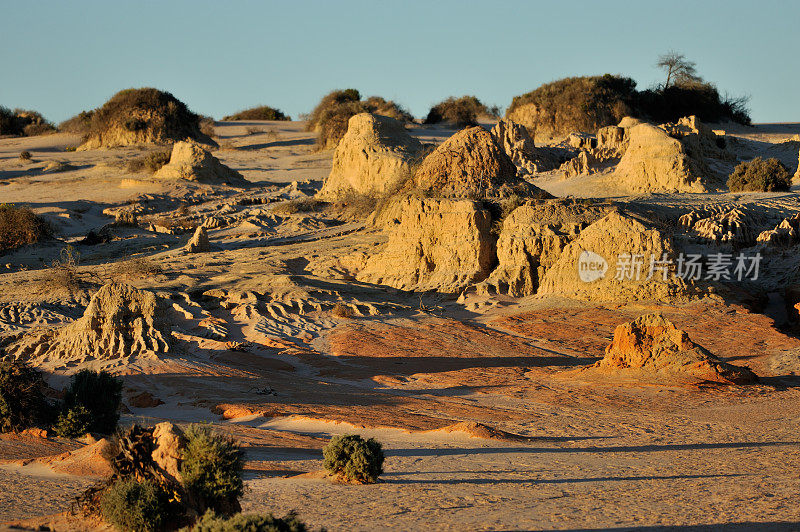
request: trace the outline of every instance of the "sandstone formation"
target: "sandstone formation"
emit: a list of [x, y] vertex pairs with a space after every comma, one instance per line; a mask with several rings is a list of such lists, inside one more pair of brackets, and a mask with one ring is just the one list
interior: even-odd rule
[[618, 126], [607, 126], [598, 130], [597, 135], [597, 142], [596, 151], [603, 154], [603, 158], [622, 157], [627, 149], [629, 141], [629, 134], [625, 127]]
[[761, 232], [757, 238], [757, 242], [765, 243], [771, 246], [787, 247], [796, 244], [800, 241], [800, 212], [785, 219], [777, 226], [774, 229]]
[[593, 172], [592, 166], [595, 161], [593, 157], [586, 150], [581, 150], [577, 156], [563, 163], [559, 168], [560, 171], [564, 173], [564, 179], [567, 179], [581, 175], [589, 174]]
[[473, 199], [491, 197], [503, 197], [515, 194], [523, 196], [548, 196], [543, 191], [517, 177], [517, 168], [507, 154], [500, 148], [491, 134], [481, 127], [472, 127], [460, 131], [445, 141], [424, 159], [414, 177], [414, 187], [424, 194], [438, 197], [467, 198]]
[[629, 129], [629, 144], [612, 177], [614, 183], [629, 192], [636, 193], [663, 192], [706, 192], [707, 188], [703, 181], [704, 175], [700, 164], [690, 157], [680, 140], [670, 137], [668, 133], [659, 127], [643, 123]]
[[392, 118], [362, 112], [349, 119], [347, 132], [337, 146], [334, 154], [332, 169], [317, 197], [327, 200], [335, 200], [353, 193], [367, 196], [382, 195], [398, 188], [412, 173], [411, 163], [420, 155], [423, 148], [419, 141], [407, 133], [402, 123]]
[[157, 171], [153, 177], [157, 179], [182, 179], [209, 184], [227, 184], [233, 186], [243, 186], [248, 183], [240, 173], [224, 165], [208, 151], [196, 142], [187, 141], [185, 142], [176, 142], [173, 147], [169, 163]]
[[169, 422], [163, 422], [155, 425], [152, 436], [153, 442], [153, 450], [151, 454], [152, 459], [167, 475], [170, 479], [179, 483], [183, 481], [180, 471], [180, 467], [182, 460], [183, 450], [186, 443], [183, 432], [176, 426]]
[[58, 329], [30, 333], [5, 348], [6, 352], [18, 358], [33, 359], [40, 362], [123, 358], [134, 357], [156, 357], [169, 351], [171, 334], [164, 303], [151, 292], [137, 289], [125, 284], [113, 283], [104, 286], [93, 295], [82, 317], [74, 322]]
[[654, 263], [653, 275], [649, 278], [651, 257], [656, 261], [662, 261], [665, 253], [669, 257], [675, 253], [671, 239], [657, 229], [649, 226], [631, 216], [617, 212], [611, 212], [604, 217], [588, 226], [571, 242], [566, 245], [553, 266], [546, 271], [540, 285], [539, 294], [553, 294], [592, 300], [613, 301], [645, 300], [684, 297], [686, 285], [658, 264]]
[[697, 159], [705, 157], [710, 157], [732, 161], [736, 158], [725, 148], [726, 142], [724, 136], [718, 135], [711, 129], [698, 120], [696, 116], [682, 117], [678, 122], [665, 124], [661, 126], [671, 137], [679, 139], [689, 155]]
[[533, 140], [524, 126], [507, 119], [500, 119], [491, 132], [496, 142], [505, 152], [516, 166], [519, 177], [553, 169], [557, 163], [556, 159], [545, 152], [536, 148]]
[[615, 331], [613, 342], [606, 349], [604, 358], [596, 365], [605, 370], [616, 371], [631, 368], [679, 378], [683, 377], [704, 382], [723, 384], [749, 384], [757, 381], [757, 376], [748, 368], [728, 364], [690, 340], [686, 332], [678, 329], [660, 314], [649, 314], [638, 318], [630, 323], [618, 326]]
[[541, 202], [530, 201], [511, 212], [504, 221], [497, 243], [498, 266], [493, 270], [489, 278], [477, 287], [481, 291], [504, 293], [516, 297], [528, 296], [536, 293], [540, 282], [546, 271], [556, 263], [564, 247], [578, 236], [581, 230], [604, 215], [608, 207], [579, 205], [559, 200]]
[[405, 290], [433, 290], [454, 293], [488, 276], [494, 259], [495, 249], [491, 228], [491, 214], [477, 202], [466, 200], [440, 199], [407, 197], [401, 200], [391, 207], [389, 218], [389, 239], [382, 251], [368, 259], [365, 266], [356, 276], [359, 281], [386, 285]]
[[198, 253], [211, 251], [207, 232], [207, 226], [204, 224], [197, 227], [193, 236], [184, 248], [187, 253]]
[[716, 243], [728, 243], [740, 245], [745, 245], [753, 242], [752, 222], [749, 215], [744, 208], [736, 207], [723, 209], [714, 209], [710, 211], [694, 210], [680, 217], [679, 224], [701, 238]]

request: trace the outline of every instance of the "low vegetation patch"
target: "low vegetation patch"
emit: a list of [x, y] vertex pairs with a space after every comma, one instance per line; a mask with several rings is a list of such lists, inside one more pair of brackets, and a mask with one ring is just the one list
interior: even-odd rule
[[304, 212], [320, 212], [327, 204], [327, 203], [312, 197], [313, 198], [305, 198], [288, 201], [275, 206], [273, 212], [280, 215], [293, 214]]
[[194, 495], [202, 512], [208, 509], [228, 515], [238, 512], [238, 500], [243, 492], [242, 472], [243, 468], [243, 455], [238, 445], [231, 439], [213, 432], [209, 427], [201, 425], [191, 425], [186, 433], [187, 442], [181, 466], [181, 472], [185, 488]]
[[81, 136], [88, 134], [91, 128], [92, 120], [94, 114], [94, 110], [82, 111], [78, 114], [62, 122], [58, 126], [58, 131], [62, 132], [83, 135]]
[[110, 273], [111, 280], [126, 279], [136, 279], [149, 278], [154, 276], [163, 274], [164, 270], [160, 265], [151, 259], [146, 257], [136, 257], [132, 259], [115, 263], [111, 268]]
[[19, 159], [22, 161], [31, 161], [32, 159], [32, 155], [29, 151], [25, 150], [26, 151], [22, 151], [19, 155]]
[[44, 395], [45, 383], [40, 371], [27, 365], [23, 362], [15, 361], [2, 361], [0, 365], [0, 432], [20, 431], [34, 426], [46, 420], [49, 407]]
[[97, 372], [89, 370], [82, 370], [72, 376], [64, 400], [62, 410], [56, 423], [56, 428], [61, 427], [64, 431], [63, 436], [75, 437], [89, 432], [105, 434], [112, 434], [116, 429], [119, 418], [122, 394], [122, 381], [114, 377], [105, 371]]
[[790, 190], [791, 178], [788, 168], [775, 158], [764, 159], [759, 156], [749, 161], [740, 163], [729, 176], [727, 184], [730, 191], [762, 191], [769, 192]]
[[168, 511], [167, 495], [154, 481], [147, 479], [139, 481], [133, 478], [117, 480], [104, 492], [100, 500], [100, 508], [102, 516], [110, 523], [120, 530], [124, 531], [149, 532], [157, 532], [163, 530], [164, 518]]
[[354, 312], [352, 308], [344, 303], [338, 301], [334, 306], [331, 313], [335, 316], [347, 319], [354, 317]]
[[451, 97], [433, 106], [430, 110], [425, 120], [426, 124], [434, 124], [442, 122], [446, 122], [454, 124], [460, 127], [472, 126], [477, 125], [479, 116], [489, 115], [490, 111], [477, 97], [468, 95], [457, 98]]
[[128, 162], [126, 167], [128, 172], [135, 173], [145, 171], [151, 174], [156, 172], [165, 165], [169, 163], [171, 155], [171, 150], [159, 150], [140, 157], [136, 157]]
[[55, 291], [67, 291], [71, 292], [80, 288], [80, 279], [78, 273], [78, 267], [80, 258], [80, 254], [71, 245], [61, 250], [59, 259], [53, 260], [49, 268], [45, 269], [43, 283], [49, 289]]
[[0, 204], [0, 253], [23, 246], [33, 244], [52, 235], [52, 228], [44, 219], [33, 213], [30, 208], [17, 206], [10, 204]]
[[358, 435], [345, 435], [333, 437], [323, 450], [325, 470], [349, 482], [366, 483], [374, 483], [383, 472], [384, 455], [381, 444], [373, 438], [365, 440]]
[[228, 518], [217, 516], [212, 510], [205, 513], [192, 529], [192, 532], [305, 532], [309, 530], [303, 521], [299, 519], [295, 513], [291, 513], [279, 519], [271, 514], [244, 514], [240, 513]]
[[292, 118], [284, 114], [281, 110], [264, 105], [260, 105], [255, 107], [240, 111], [231, 115], [224, 117], [222, 121], [238, 121], [253, 120], [276, 121], [288, 121]]
[[0, 106], [0, 135], [33, 136], [55, 132], [56, 128], [39, 113], [35, 111], [20, 109], [11, 110], [7, 108]]

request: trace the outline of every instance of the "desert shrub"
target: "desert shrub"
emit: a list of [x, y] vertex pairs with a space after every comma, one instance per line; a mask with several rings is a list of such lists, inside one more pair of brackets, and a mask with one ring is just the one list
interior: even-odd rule
[[61, 250], [59, 259], [53, 260], [50, 266], [45, 272], [43, 282], [50, 290], [66, 290], [71, 291], [76, 289], [80, 286], [80, 281], [78, 273], [78, 267], [80, 255], [71, 245]]
[[[575, 131], [593, 132], [602, 127], [618, 123], [624, 116], [634, 114], [637, 98], [636, 83], [633, 79], [609, 74], [601, 76], [570, 77], [548, 83], [528, 93], [514, 97], [506, 113], [507, 117], [518, 121], [524, 125], [533, 133], [541, 137], [565, 135]], [[520, 107], [530, 104], [535, 105], [536, 110], [535, 115], [523, 117], [518, 115]]]
[[355, 89], [345, 89], [343, 90], [335, 90], [324, 96], [308, 116], [308, 122], [306, 126], [309, 131], [316, 131], [322, 120], [324, 114], [341, 105], [351, 103], [359, 103], [361, 97], [359, 91]]
[[184, 487], [196, 499], [201, 510], [210, 509], [228, 515], [238, 511], [238, 499], [243, 493], [242, 471], [243, 467], [243, 455], [238, 445], [231, 439], [212, 431], [209, 427], [195, 424], [190, 426], [186, 432], [186, 445], [181, 466]]
[[48, 406], [44, 393], [45, 384], [41, 372], [22, 362], [14, 361], [2, 361], [0, 365], [0, 432], [20, 431], [35, 425], [46, 419]]
[[348, 319], [352, 318], [354, 315], [353, 309], [349, 306], [341, 302], [337, 302], [334, 306], [331, 312], [335, 316]]
[[19, 131], [15, 115], [11, 110], [3, 106], [0, 106], [0, 135], [17, 135]]
[[52, 235], [52, 228], [44, 219], [34, 214], [32, 210], [26, 207], [20, 207], [10, 204], [0, 204], [0, 252], [35, 243], [42, 239]]
[[338, 475], [348, 481], [364, 483], [374, 483], [383, 471], [384, 456], [381, 444], [373, 438], [365, 440], [358, 435], [345, 435], [333, 437], [323, 450], [325, 469], [334, 475]]
[[29, 151], [25, 150], [26, 151], [22, 151], [19, 155], [19, 159], [23, 161], [29, 161], [32, 159], [32, 155]]
[[788, 169], [779, 160], [774, 158], [764, 159], [759, 156], [749, 161], [740, 163], [730, 175], [727, 182], [728, 188], [732, 191], [764, 191], [768, 192], [789, 190], [791, 183], [791, 179]]
[[121, 531], [150, 532], [163, 530], [164, 518], [168, 510], [167, 497], [155, 482], [148, 480], [137, 481], [135, 478], [118, 480], [105, 491], [100, 500], [100, 508], [103, 518]]
[[117, 262], [111, 267], [110, 276], [112, 280], [121, 278], [132, 279], [146, 278], [165, 273], [163, 268], [154, 261], [146, 257], [137, 257], [124, 261]]
[[7, 108], [0, 106], [0, 135], [33, 136], [54, 132], [56, 128], [39, 113], [35, 111], [19, 109], [12, 111]]
[[86, 409], [91, 417], [86, 431], [104, 434], [112, 434], [116, 429], [119, 418], [122, 394], [122, 381], [114, 377], [105, 371], [97, 372], [90, 370], [82, 370], [72, 376], [65, 395], [61, 417], [70, 416], [69, 412], [75, 410], [73, 417], [78, 420], [79, 407]]
[[102, 106], [93, 112], [87, 138], [94, 138], [103, 141], [103, 136], [112, 131], [125, 131], [133, 133], [139, 133], [141, 137], [156, 142], [178, 141], [189, 138], [209, 143], [209, 138], [200, 131], [200, 116], [190, 111], [186, 105], [170, 93], [153, 88], [138, 88], [119, 91]]
[[749, 111], [747, 107], [748, 98], [734, 98], [720, 95], [716, 85], [700, 80], [671, 85], [665, 88], [656, 88], [643, 91], [638, 95], [636, 113], [657, 122], [673, 122], [684, 116], [695, 115], [704, 122], [716, 122], [726, 120], [731, 120], [739, 123], [750, 124]]
[[370, 96], [363, 103], [367, 111], [371, 113], [392, 118], [402, 122], [412, 122], [414, 118], [409, 111], [399, 104], [391, 100], [386, 100], [379, 96]]
[[126, 167], [129, 172], [134, 173], [146, 171], [152, 174], [156, 172], [165, 165], [169, 163], [171, 156], [171, 150], [162, 150], [160, 151], [156, 151], [143, 156], [134, 158], [128, 162]]
[[281, 110], [264, 105], [260, 105], [249, 109], [243, 110], [223, 118], [224, 121], [264, 120], [267, 121], [288, 121], [292, 118], [284, 114]]
[[94, 110], [82, 111], [78, 114], [62, 122], [58, 126], [58, 130], [61, 132], [85, 135], [90, 131]]
[[82, 436], [89, 432], [92, 424], [92, 414], [87, 408], [79, 404], [63, 411], [59, 415], [53, 427], [54, 432], [59, 436], [69, 438], [74, 438]]
[[349, 119], [353, 116], [367, 111], [366, 107], [360, 102], [348, 102], [328, 109], [323, 112], [317, 125], [318, 131], [318, 135], [316, 143], [317, 149], [326, 149], [335, 148], [347, 132]]
[[244, 514], [240, 513], [228, 518], [218, 516], [212, 511], [207, 511], [194, 526], [191, 532], [306, 532], [308, 529], [295, 513], [291, 513], [281, 518], [275, 517], [271, 514]]
[[443, 122], [447, 122], [455, 124], [461, 127], [477, 125], [477, 120], [479, 116], [489, 114], [489, 109], [474, 96], [463, 96], [458, 98], [450, 97], [443, 101], [433, 106], [430, 110], [425, 120], [425, 123], [432, 124]]
[[273, 208], [273, 212], [280, 215], [293, 214], [300, 212], [317, 212], [321, 210], [325, 207], [326, 203], [315, 198], [311, 197], [292, 200], [279, 204]]

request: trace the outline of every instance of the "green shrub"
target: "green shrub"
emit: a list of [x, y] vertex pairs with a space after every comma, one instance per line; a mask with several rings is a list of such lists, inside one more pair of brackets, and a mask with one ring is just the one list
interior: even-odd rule
[[309, 529], [294, 513], [290, 513], [282, 518], [277, 518], [270, 514], [237, 514], [229, 518], [219, 517], [212, 511], [207, 511], [192, 529], [192, 532], [305, 532]]
[[53, 428], [54, 432], [59, 436], [67, 438], [76, 438], [87, 434], [90, 430], [92, 423], [92, 413], [85, 407], [79, 404], [62, 411], [59, 415]]
[[242, 471], [243, 467], [243, 454], [238, 445], [231, 439], [213, 432], [209, 427], [201, 425], [191, 425], [186, 432], [186, 445], [181, 466], [184, 487], [195, 499], [201, 511], [209, 509], [228, 515], [235, 513], [239, 508], [238, 499], [243, 493]]
[[768, 192], [789, 190], [791, 183], [790, 171], [776, 158], [765, 159], [757, 157], [749, 161], [740, 163], [729, 176], [727, 184], [730, 191], [764, 191]]
[[134, 173], [140, 172], [145, 170], [151, 174], [156, 172], [165, 165], [169, 163], [171, 156], [171, 150], [163, 150], [150, 153], [146, 155], [132, 159], [128, 162], [126, 167], [129, 172]]
[[463, 96], [458, 98], [450, 97], [443, 101], [433, 106], [430, 110], [425, 120], [425, 123], [432, 124], [443, 122], [449, 122], [461, 127], [477, 125], [478, 116], [489, 114], [489, 110], [479, 99], [474, 96]]
[[139, 481], [132, 479], [118, 480], [103, 493], [100, 502], [101, 513], [104, 519], [121, 531], [150, 532], [161, 531], [168, 511], [167, 497], [154, 481], [148, 480]]
[[348, 481], [364, 483], [374, 483], [383, 471], [384, 456], [381, 445], [373, 438], [365, 440], [358, 435], [334, 436], [323, 450], [325, 469], [335, 475], [339, 475]]
[[223, 118], [223, 121], [237, 121], [254, 120], [277, 121], [288, 121], [292, 118], [284, 114], [281, 110], [264, 105], [260, 105], [249, 109], [243, 110]]
[[44, 394], [45, 384], [41, 372], [22, 362], [14, 361], [0, 362], [0, 432], [20, 431], [46, 420], [48, 407]]
[[79, 407], [85, 408], [90, 414], [91, 420], [88, 426], [88, 432], [94, 432], [104, 434], [112, 434], [116, 429], [119, 418], [122, 394], [122, 381], [114, 377], [105, 371], [97, 372], [89, 370], [81, 370], [72, 377], [64, 399], [63, 416], [68, 416], [70, 411]]
[[34, 214], [32, 210], [26, 207], [20, 207], [10, 204], [0, 204], [0, 252], [35, 243], [42, 239], [52, 235], [52, 228], [44, 219]]

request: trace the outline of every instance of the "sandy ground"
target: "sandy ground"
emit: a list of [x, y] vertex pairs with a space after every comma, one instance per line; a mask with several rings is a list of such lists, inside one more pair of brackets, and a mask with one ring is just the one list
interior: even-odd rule
[[[313, 136], [298, 122], [218, 123], [219, 158], [258, 186], [244, 191], [189, 183], [154, 182], [145, 174], [129, 175], [123, 161], [145, 152], [136, 149], [69, 152], [79, 139], [61, 134], [29, 139], [0, 139], [0, 201], [28, 204], [59, 227], [58, 239], [0, 256], [0, 335], [67, 323], [79, 317], [92, 292], [108, 280], [121, 280], [171, 296], [175, 304], [174, 353], [162, 359], [44, 363], [50, 384], [58, 390], [79, 367], [106, 368], [124, 376], [126, 399], [146, 389], [165, 403], [153, 408], [129, 408], [122, 423], [207, 421], [237, 437], [247, 451], [245, 510], [283, 513], [295, 508], [310, 525], [334, 530], [795, 530], [800, 528], [800, 341], [775, 312], [757, 313], [735, 302], [714, 298], [677, 306], [656, 302], [622, 305], [600, 305], [557, 298], [456, 297], [411, 293], [355, 282], [336, 268], [338, 258], [375, 249], [386, 237], [361, 221], [326, 212], [275, 216], [270, 204], [313, 195], [330, 169], [332, 152], [312, 152]], [[588, 368], [601, 357], [617, 326], [652, 310], [661, 310], [696, 341], [727, 361], [748, 365], [763, 378], [756, 386], [715, 387], [600, 374]], [[50, 523], [95, 477], [60, 473], [39, 459], [81, 447], [82, 442], [6, 437], [0, 440], [0, 484], [0, 522]], [[673, 216], [701, 204], [740, 204], [759, 211], [764, 227], [798, 210], [798, 193], [662, 195], [625, 199], [594, 176], [564, 180], [549, 175], [536, 183], [557, 194], [616, 197], [637, 209]], [[322, 448], [330, 435], [355, 432], [381, 440], [386, 450], [386, 472], [376, 486], [337, 485], [322, 477]], [[212, 252], [186, 256], [181, 250], [191, 231], [153, 232], [145, 224], [163, 219], [196, 222], [222, 216], [226, 223], [210, 232]], [[81, 289], [70, 292], [55, 287], [49, 265], [69, 243], [80, 252]], [[800, 129], [792, 123], [735, 131], [746, 150], [765, 152]], [[140, 204], [140, 227], [115, 230], [112, 241], [95, 245], [77, 244], [84, 235], [114, 221], [108, 212]], [[113, 265], [132, 257], [143, 257], [161, 267], [158, 273], [119, 272]], [[453, 130], [421, 127], [413, 132], [426, 142], [442, 142]], [[78, 168], [54, 175], [39, 171], [50, 160], [66, 161]], [[55, 529], [99, 529], [100, 524], [55, 519]], [[352, 319], [336, 317], [331, 309], [339, 301], [355, 309]], [[33, 162], [23, 163], [16, 157], [23, 148], [33, 152]], [[247, 342], [245, 350], [231, 350], [226, 341]]]

